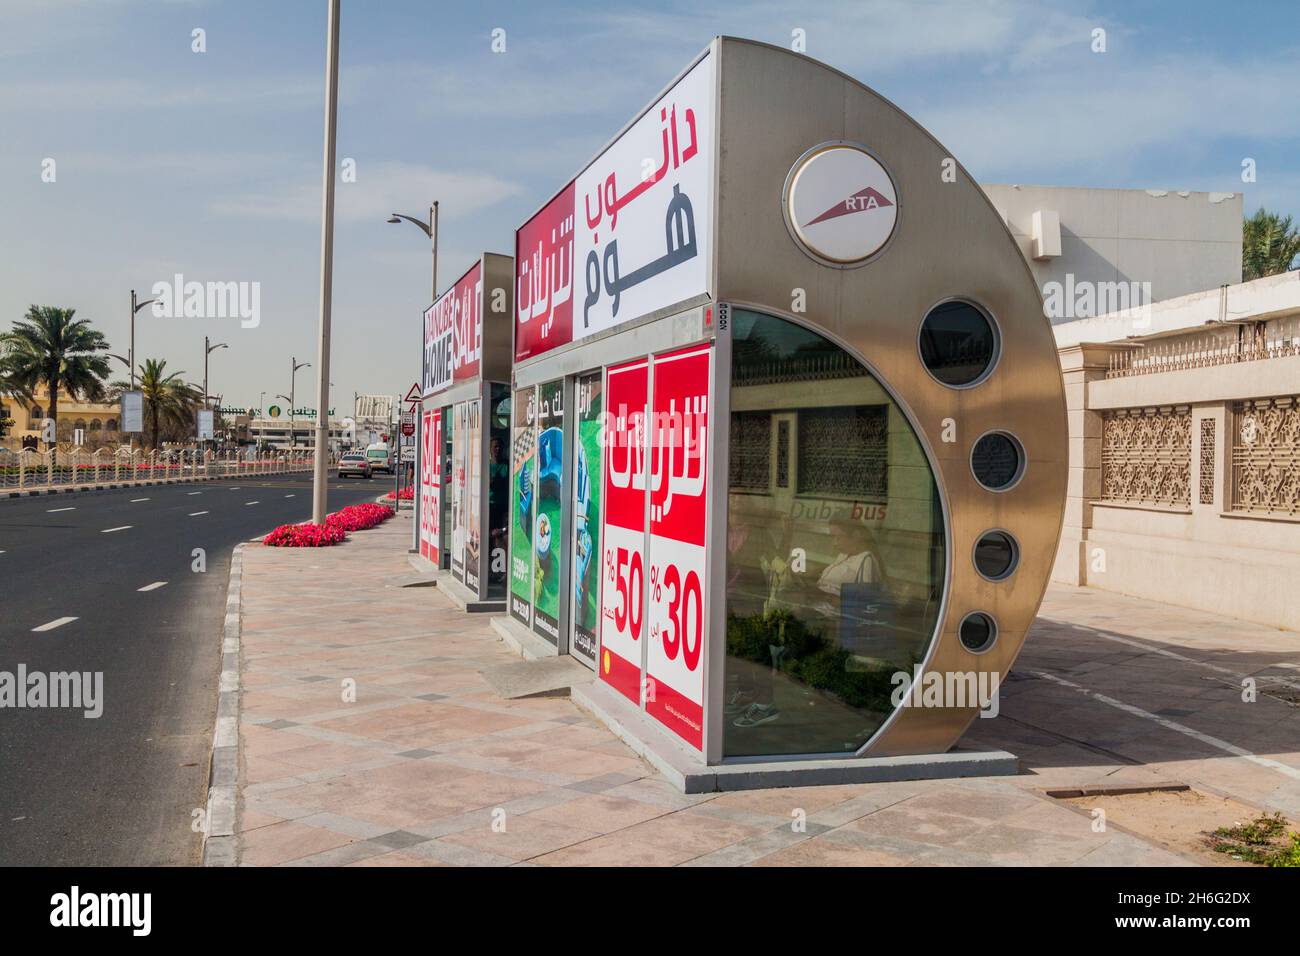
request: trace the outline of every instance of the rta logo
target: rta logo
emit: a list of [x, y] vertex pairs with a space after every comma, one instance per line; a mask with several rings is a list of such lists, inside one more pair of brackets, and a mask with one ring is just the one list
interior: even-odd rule
[[881, 250], [892, 235], [897, 221], [899, 202], [896, 187], [888, 171], [865, 147], [840, 143], [827, 143], [809, 150], [792, 167], [786, 181], [784, 200], [784, 215], [791, 235], [806, 253], [824, 265], [843, 267], [861, 264]]
[[805, 225], [810, 226], [831, 219], [850, 214], [894, 205], [891, 201], [875, 189], [869, 186], [861, 189], [828, 209]]

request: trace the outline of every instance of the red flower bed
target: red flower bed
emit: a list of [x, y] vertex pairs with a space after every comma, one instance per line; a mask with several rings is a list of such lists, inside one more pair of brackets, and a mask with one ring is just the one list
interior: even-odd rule
[[385, 500], [394, 500], [399, 497], [402, 500], [414, 500], [414, 486], [407, 486], [402, 489], [400, 495], [398, 495], [391, 491], [384, 496]]
[[357, 531], [372, 528], [392, 517], [395, 511], [389, 506], [372, 503], [365, 503], [347, 507], [326, 517], [326, 526], [338, 527], [345, 531]]
[[385, 505], [367, 503], [346, 507], [327, 516], [323, 524], [306, 523], [282, 525], [276, 528], [264, 538], [263, 545], [277, 547], [321, 547], [334, 545], [345, 541], [349, 531], [357, 531], [372, 528], [393, 516], [395, 510]]
[[308, 522], [301, 524], [288, 524], [277, 527], [264, 538], [263, 544], [267, 546], [280, 547], [320, 547], [329, 546], [343, 542], [346, 538], [346, 530], [340, 527], [331, 526], [328, 522], [320, 525]]

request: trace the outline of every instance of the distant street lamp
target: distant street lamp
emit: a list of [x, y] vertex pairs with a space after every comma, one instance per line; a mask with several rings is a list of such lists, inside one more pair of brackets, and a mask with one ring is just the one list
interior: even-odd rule
[[135, 390], [135, 368], [134, 355], [135, 333], [135, 317], [138, 311], [158, 300], [153, 299], [137, 302], [137, 292], [132, 288], [131, 293], [130, 338], [128, 366], [130, 370], [130, 389]]
[[291, 385], [291, 390], [289, 398], [290, 408], [290, 442], [291, 448], [296, 447], [295, 417], [296, 411], [295, 397], [296, 393], [296, 372], [301, 368], [306, 367], [310, 367], [311, 363], [307, 362], [297, 364], [296, 357], [291, 357], [292, 364]]
[[208, 357], [214, 350], [230, 347], [225, 343], [209, 344], [209, 337], [205, 336], [204, 377], [204, 408], [208, 406], [209, 395], [208, 372]]

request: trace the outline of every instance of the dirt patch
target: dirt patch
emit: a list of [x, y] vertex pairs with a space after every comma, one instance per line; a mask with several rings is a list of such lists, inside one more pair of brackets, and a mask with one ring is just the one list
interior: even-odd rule
[[[1063, 798], [1059, 801], [1091, 816], [1094, 810], [1104, 810], [1107, 825], [1115, 826], [1201, 864], [1215, 866], [1250, 866], [1254, 864], [1233, 859], [1231, 855], [1215, 852], [1211, 845], [1211, 835], [1220, 828], [1246, 825], [1260, 816], [1259, 809], [1241, 802], [1191, 789], [1163, 790], [1119, 793], [1095, 793]], [[1288, 829], [1296, 829], [1288, 822]]]

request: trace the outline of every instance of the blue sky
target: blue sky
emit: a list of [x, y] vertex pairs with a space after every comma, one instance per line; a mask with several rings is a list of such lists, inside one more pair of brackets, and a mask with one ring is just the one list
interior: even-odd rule
[[[334, 313], [333, 405], [345, 414], [353, 392], [402, 393], [419, 374], [419, 317], [429, 298], [428, 248], [415, 227], [386, 225], [388, 212], [421, 213], [438, 197], [442, 213], [440, 283], [444, 288], [483, 250], [511, 252], [514, 228], [568, 178], [718, 32], [789, 45], [793, 29], [806, 31], [807, 53], [851, 74], [911, 112], [981, 181], [1089, 186], [1244, 191], [1247, 211], [1262, 205], [1300, 217], [1300, 54], [1294, 3], [1075, 3], [871, 0], [795, 2], [521, 3], [343, 0], [338, 157], [356, 161], [357, 181], [338, 186]], [[179, 272], [191, 280], [261, 282], [261, 325], [247, 330], [231, 319], [138, 318], [137, 356], [161, 357], [201, 381], [204, 334], [232, 347], [212, 355], [211, 388], [229, 404], [256, 405], [260, 393], [288, 392], [290, 356], [315, 362], [318, 290], [325, 0], [0, 0], [0, 329], [35, 303], [74, 307], [126, 351], [130, 288], [141, 292]], [[315, 386], [311, 370], [298, 373], [300, 405]], [[1256, 159], [1258, 182], [1242, 184], [1241, 161]], [[1108, 31], [1104, 55], [1089, 48], [1096, 27]], [[191, 52], [193, 29], [205, 29], [207, 53]], [[56, 182], [41, 182], [42, 159], [57, 163]], [[495, 28], [505, 30], [506, 53], [490, 51]]]

